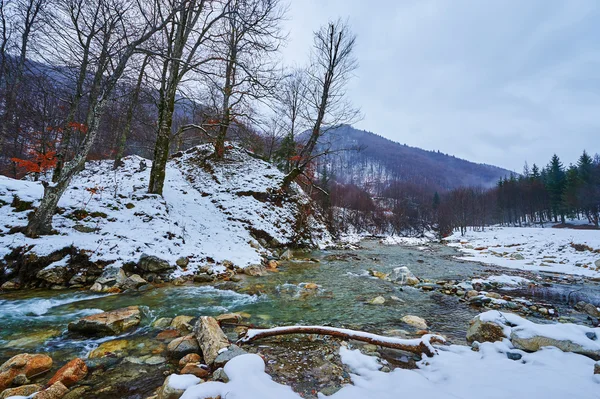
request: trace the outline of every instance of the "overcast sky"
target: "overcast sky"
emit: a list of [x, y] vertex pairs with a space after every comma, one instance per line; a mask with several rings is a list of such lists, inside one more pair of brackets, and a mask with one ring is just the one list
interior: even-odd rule
[[357, 37], [356, 54], [360, 65], [349, 92], [354, 104], [360, 107], [365, 117], [355, 126], [408, 145], [440, 151], [473, 161], [493, 164], [520, 172], [525, 161], [545, 165], [553, 153], [557, 153], [566, 165], [575, 161], [585, 147], [591, 153], [600, 152], [600, 1], [552, 0], [291, 0], [289, 19], [286, 25], [290, 38], [284, 53], [285, 62], [301, 64], [306, 61], [312, 41], [312, 32], [330, 19], [347, 18]]

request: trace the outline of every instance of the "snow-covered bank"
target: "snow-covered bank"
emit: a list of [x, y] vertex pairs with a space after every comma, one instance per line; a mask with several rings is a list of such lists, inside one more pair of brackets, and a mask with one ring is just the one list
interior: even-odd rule
[[[210, 146], [200, 146], [178, 156], [168, 163], [163, 197], [147, 194], [150, 166], [150, 161], [145, 161], [147, 168], [140, 167], [143, 160], [135, 155], [124, 159], [125, 166], [115, 172], [112, 168], [112, 161], [91, 161], [73, 181], [59, 203], [60, 213], [54, 217], [53, 225], [59, 234], [30, 239], [20, 233], [9, 234], [10, 228], [27, 224], [27, 211], [18, 212], [12, 205], [15, 196], [35, 206], [43, 194], [42, 185], [38, 182], [16, 180], [0, 176], [0, 259], [16, 248], [30, 246], [29, 253], [44, 256], [71, 245], [88, 252], [92, 261], [107, 261], [119, 266], [128, 262], [137, 262], [141, 254], [154, 255], [174, 265], [177, 259], [185, 257], [190, 260], [185, 272], [191, 273], [202, 265], [218, 263], [228, 260], [241, 267], [260, 262], [270, 246], [284, 246], [293, 242], [317, 245], [331, 244], [331, 239], [324, 225], [311, 215], [307, 217], [305, 235], [298, 233], [298, 218], [309, 199], [295, 186], [292, 195], [277, 193], [284, 175], [269, 164], [254, 158], [237, 148], [230, 149], [222, 163], [205, 159], [211, 152]], [[180, 268], [176, 273], [184, 273]]]
[[589, 277], [600, 278], [600, 230], [586, 230], [547, 228], [517, 227], [490, 227], [483, 231], [468, 231], [463, 237], [457, 232], [446, 239], [450, 246], [455, 247], [465, 254], [461, 259], [480, 262], [515, 269], [581, 275]]

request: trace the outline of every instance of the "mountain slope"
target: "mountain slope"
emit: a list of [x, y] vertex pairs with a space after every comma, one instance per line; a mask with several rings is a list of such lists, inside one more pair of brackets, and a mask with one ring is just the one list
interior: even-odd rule
[[397, 143], [373, 133], [356, 129], [350, 126], [343, 126], [329, 132], [325, 136], [326, 143], [321, 143], [321, 148], [330, 147], [334, 150], [349, 148], [361, 148], [357, 150], [337, 152], [321, 160], [319, 167], [327, 165], [328, 171], [340, 182], [366, 186], [376, 191], [383, 188], [394, 180], [430, 186], [440, 190], [469, 186], [491, 187], [502, 177], [508, 175], [510, 171], [490, 165], [475, 163], [438, 152], [425, 150]]

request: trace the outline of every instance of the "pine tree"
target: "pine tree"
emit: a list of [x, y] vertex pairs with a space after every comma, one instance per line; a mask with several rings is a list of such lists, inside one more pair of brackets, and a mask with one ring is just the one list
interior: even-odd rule
[[565, 185], [565, 173], [564, 168], [558, 156], [554, 154], [547, 168], [547, 181], [546, 185], [549, 192], [549, 197], [551, 209], [555, 222], [558, 221], [558, 216], [560, 216], [562, 224], [565, 222], [565, 218], [563, 206], [563, 196]]

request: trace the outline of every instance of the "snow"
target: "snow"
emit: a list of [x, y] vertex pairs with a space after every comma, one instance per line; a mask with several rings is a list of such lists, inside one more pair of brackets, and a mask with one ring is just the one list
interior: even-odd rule
[[[91, 161], [86, 164], [86, 169], [75, 177], [58, 204], [64, 211], [53, 218], [53, 226], [60, 233], [36, 239], [27, 238], [21, 233], [7, 234], [12, 227], [27, 225], [27, 212], [17, 212], [9, 205], [16, 194], [21, 200], [37, 203], [43, 194], [42, 183], [0, 177], [0, 259], [16, 248], [31, 245], [31, 252], [41, 257], [71, 245], [90, 252], [92, 261], [105, 260], [117, 267], [129, 262], [137, 262], [142, 254], [158, 256], [173, 265], [179, 257], [186, 256], [191, 260], [186, 270], [176, 269], [174, 276], [194, 272], [198, 267], [208, 264], [218, 269], [218, 264], [227, 260], [240, 267], [260, 263], [269, 252], [252, 237], [251, 232], [263, 232], [284, 246], [295, 239], [294, 227], [299, 205], [308, 203], [308, 197], [294, 184], [292, 197], [282, 198], [279, 204], [271, 200], [282, 181], [284, 175], [268, 163], [252, 158], [239, 149], [231, 149], [222, 163], [200, 162], [213, 150], [208, 146], [199, 146], [168, 163], [163, 197], [147, 193], [151, 162], [146, 160], [147, 169], [140, 170], [141, 157], [134, 156], [126, 157], [122, 168], [115, 172], [110, 161]], [[320, 246], [331, 245], [332, 240], [324, 225], [310, 215], [309, 221], [311, 236], [305, 239], [305, 243]], [[91, 215], [80, 220], [72, 216], [73, 211], [83, 209]], [[94, 232], [82, 232], [81, 226]]]
[[[548, 399], [560, 399], [564, 398], [585, 399], [597, 398], [600, 387], [600, 376], [593, 375], [594, 360], [571, 353], [566, 353], [554, 348], [546, 348], [534, 353], [527, 353], [513, 349], [506, 342], [482, 343], [476, 353], [468, 347], [456, 345], [439, 348], [439, 354], [418, 363], [418, 370], [397, 369], [388, 373], [382, 372], [376, 358], [342, 347], [340, 351], [341, 360], [351, 369], [352, 385], [347, 385], [331, 396], [319, 395], [319, 399], [396, 399], [400, 397], [417, 397], [421, 399], [502, 399], [506, 398], [527, 399], [542, 397]], [[264, 371], [264, 362], [260, 356], [253, 354], [246, 354], [233, 359], [225, 365], [225, 371], [231, 381], [227, 383], [209, 382], [189, 387], [181, 399], [201, 399], [220, 395], [229, 399], [253, 398], [274, 399], [301, 399], [288, 387], [274, 382]], [[508, 359], [506, 352], [519, 353], [523, 358], [518, 361]]]
[[384, 238], [380, 240], [380, 243], [384, 245], [391, 245], [414, 246], [421, 247], [427, 244], [431, 241], [431, 237], [407, 237], [403, 236], [391, 235]]
[[168, 386], [176, 390], [185, 390], [192, 386], [199, 384], [202, 380], [196, 376], [188, 374], [182, 375], [172, 374], [174, 375], [169, 376], [168, 381]]
[[532, 281], [522, 277], [505, 275], [500, 275], [490, 276], [484, 279], [474, 279], [470, 282], [473, 284], [480, 284], [493, 283], [510, 286], [515, 286], [527, 284]]
[[466, 255], [460, 259], [520, 270], [568, 274], [600, 278], [600, 267], [596, 265], [600, 258], [600, 252], [585, 251], [576, 251], [570, 243], [586, 245], [595, 250], [600, 250], [600, 230], [582, 230], [562, 228], [520, 227], [489, 227], [484, 231], [469, 231], [462, 237], [458, 232], [446, 239], [450, 245], [458, 249]]

